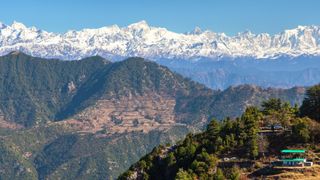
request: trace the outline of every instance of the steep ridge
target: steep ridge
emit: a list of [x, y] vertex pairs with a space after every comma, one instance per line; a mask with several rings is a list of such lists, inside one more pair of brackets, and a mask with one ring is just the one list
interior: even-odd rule
[[[82, 87], [74, 97], [69, 106], [67, 106], [58, 116], [67, 117], [71, 116], [69, 120], [82, 128], [95, 132], [103, 128], [112, 133], [117, 132], [140, 131], [144, 131], [148, 132], [156, 128], [167, 129], [177, 125], [195, 124], [200, 123], [204, 123], [208, 117], [207, 115], [191, 119], [192, 114], [200, 114], [201, 109], [197, 109], [192, 112], [179, 113], [177, 110], [177, 103], [184, 104], [190, 104], [198, 98], [206, 99], [209, 105], [214, 99], [213, 95], [217, 93], [197, 83], [185, 79], [181, 76], [171, 72], [168, 68], [164, 67], [152, 62], [149, 62], [139, 58], [132, 58], [121, 62], [114, 63], [91, 79], [89, 83]], [[89, 94], [86, 92], [82, 92], [81, 89], [92, 91], [96, 90], [94, 94], [87, 99], [83, 99], [84, 95]], [[91, 103], [91, 106], [83, 105]], [[100, 89], [97, 90], [98, 85]]]

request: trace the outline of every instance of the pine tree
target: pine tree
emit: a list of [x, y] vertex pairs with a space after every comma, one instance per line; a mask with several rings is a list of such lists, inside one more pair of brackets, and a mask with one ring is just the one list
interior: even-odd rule
[[249, 157], [254, 158], [256, 158], [258, 155], [258, 145], [257, 141], [258, 125], [259, 120], [260, 122], [261, 116], [261, 115], [258, 109], [254, 107], [248, 107], [244, 113], [241, 117], [242, 122], [243, 120], [244, 126], [244, 132], [246, 136], [246, 140], [244, 145]]
[[300, 112], [301, 116], [307, 116], [312, 119], [319, 121], [320, 121], [320, 84], [318, 84], [308, 89], [306, 93], [306, 96], [300, 108]]

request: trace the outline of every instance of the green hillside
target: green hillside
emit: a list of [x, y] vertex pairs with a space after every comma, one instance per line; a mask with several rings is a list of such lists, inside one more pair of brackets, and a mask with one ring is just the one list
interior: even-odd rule
[[183, 77], [156, 63], [139, 58], [132, 58], [119, 62], [112, 63], [99, 57], [91, 57], [77, 61], [65, 61], [36, 58], [18, 52], [14, 52], [6, 56], [0, 57], [0, 123], [1, 163], [0, 179], [106, 179], [115, 178], [159, 144], [174, 143], [182, 138], [189, 132], [198, 132], [204, 129], [212, 117], [222, 119], [228, 116], [235, 117], [239, 115], [250, 105], [256, 105], [268, 98], [275, 97], [294, 103], [301, 103], [304, 96], [304, 88], [295, 88], [286, 90], [278, 89], [264, 89], [254, 86], [246, 85], [230, 88], [225, 91], [215, 91]]
[[82, 60], [83, 61], [73, 61], [45, 60], [38, 58], [34, 58], [21, 53], [14, 52], [6, 56], [0, 57], [0, 111], [7, 120], [29, 127], [40, 123], [44, 123], [55, 118], [55, 116], [68, 102], [72, 100], [74, 93], [68, 89], [68, 84], [74, 84], [75, 87], [79, 87], [89, 79], [97, 70], [101, 69], [109, 63], [109, 62], [99, 57], [94, 57]]

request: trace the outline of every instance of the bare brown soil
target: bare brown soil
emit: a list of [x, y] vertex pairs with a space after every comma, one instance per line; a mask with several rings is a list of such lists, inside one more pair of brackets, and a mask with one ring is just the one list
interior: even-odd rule
[[137, 131], [147, 133], [154, 129], [164, 131], [174, 126], [186, 126], [180, 122], [174, 111], [176, 103], [175, 99], [169, 96], [161, 95], [154, 93], [147, 93], [142, 96], [131, 96], [123, 97], [120, 99], [100, 100], [93, 106], [89, 107], [70, 119], [60, 122], [74, 128], [79, 130], [77, 131], [93, 133], [104, 130], [106, 134], [123, 133]]

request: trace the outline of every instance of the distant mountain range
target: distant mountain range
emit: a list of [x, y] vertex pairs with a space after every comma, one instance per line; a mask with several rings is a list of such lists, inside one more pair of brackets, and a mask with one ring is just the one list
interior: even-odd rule
[[21, 23], [15, 22], [11, 25], [7, 25], [0, 23], [0, 55], [4, 55], [12, 51], [17, 50], [36, 57], [49, 58], [56, 58], [68, 60], [79, 59], [86, 57], [98, 55], [106, 58], [117, 59], [121, 59], [135, 56], [157, 60], [162, 58], [169, 59], [179, 59], [198, 60], [204, 58], [218, 60], [224, 57], [232, 58], [247, 57], [258, 59], [275, 59], [282, 56], [296, 57], [301, 55], [316, 56], [320, 55], [320, 26], [299, 26], [294, 29], [286, 30], [278, 34], [270, 35], [266, 33], [258, 34], [254, 34], [249, 31], [241, 33], [231, 37], [223, 33], [216, 33], [208, 30], [203, 31], [198, 28], [191, 32], [187, 33], [176, 33], [163, 28], [149, 26], [146, 21], [142, 21], [125, 27], [119, 27], [116, 25], [94, 29], [85, 29], [78, 31], [69, 31], [63, 34], [59, 34], [40, 30], [34, 27], [27, 27]]
[[164, 59], [156, 61], [159, 63], [168, 67], [172, 70], [203, 84], [213, 89], [225, 89], [229, 87], [244, 84], [252, 84], [263, 87], [290, 88], [297, 86], [311, 86], [320, 83], [320, 57], [314, 56], [300, 56], [295, 58], [285, 57], [280, 57], [275, 60], [268, 59], [258, 60], [254, 58], [248, 58], [248, 57], [232, 59], [224, 58], [219, 61], [213, 61], [209, 59], [202, 59], [201, 61], [177, 60]]
[[292, 103], [301, 103], [305, 92], [305, 88], [279, 89], [270, 88], [266, 89], [250, 85], [243, 85], [229, 88], [223, 91], [213, 90], [171, 71], [166, 67], [141, 58], [131, 58], [118, 62], [111, 62], [103, 58], [96, 56], [77, 61], [49, 60], [30, 56], [20, 52], [13, 52], [5, 56], [0, 57], [0, 179], [113, 179], [154, 147], [162, 143], [171, 143], [182, 138], [189, 132], [196, 132], [202, 129], [212, 117], [220, 119], [228, 116], [232, 117], [239, 116], [247, 106], [260, 104], [263, 100], [273, 97], [277, 97]]
[[27, 27], [21, 23], [15, 22], [11, 25], [0, 24], [0, 55], [5, 55], [15, 50], [30, 55], [47, 59], [78, 60], [86, 57], [99, 56], [115, 61], [122, 60], [131, 57], [140, 57], [150, 59], [168, 67], [172, 70], [214, 89], [225, 89], [230, 86], [244, 84], [253, 84], [264, 87], [291, 88], [295, 86], [310, 86], [320, 82], [320, 26], [302, 26], [273, 35], [264, 33], [255, 35], [248, 31], [231, 37], [224, 34], [210, 31], [203, 31], [197, 27], [193, 32], [183, 33], [176, 33], [163, 28], [149, 26], [144, 20], [125, 27], [112, 26], [95, 29], [85, 29], [78, 31], [69, 31], [63, 34], [52, 33], [32, 27]]

